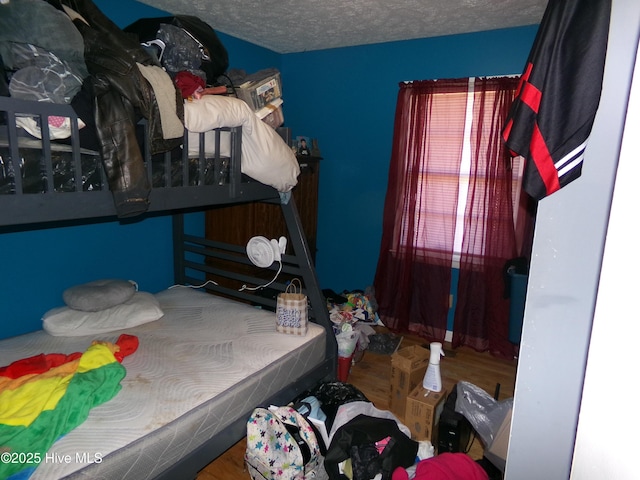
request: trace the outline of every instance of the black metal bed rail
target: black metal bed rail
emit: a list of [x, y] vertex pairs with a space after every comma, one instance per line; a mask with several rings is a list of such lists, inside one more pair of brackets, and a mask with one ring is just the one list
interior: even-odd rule
[[[287, 203], [280, 203], [286, 220], [289, 243], [292, 253], [282, 255], [282, 270], [278, 273], [280, 265], [276, 263], [265, 269], [258, 269], [260, 273], [256, 274], [256, 269], [247, 258], [244, 246], [210, 240], [199, 234], [187, 234], [183, 214], [173, 215], [174, 271], [175, 284], [182, 285], [200, 286], [211, 292], [275, 311], [278, 294], [286, 289], [289, 280], [294, 277], [301, 278], [303, 290], [309, 301], [309, 317], [331, 333], [332, 327], [326, 302], [319, 285], [310, 253], [293, 198]], [[337, 344], [334, 335], [327, 335], [327, 359], [337, 358]], [[261, 200], [272, 203], [274, 200]], [[264, 288], [255, 288], [266, 284]]]
[[[198, 261], [185, 259], [183, 265], [185, 270], [184, 283], [191, 285], [202, 285], [207, 290], [225, 296], [240, 300], [272, 310], [276, 309], [276, 295], [286, 290], [290, 278], [302, 278], [303, 274], [302, 268], [298, 265], [296, 257], [292, 255], [282, 255], [282, 268], [277, 264], [261, 270], [260, 276], [234, 271], [230, 265], [252, 266], [243, 249], [234, 245], [215, 242], [204, 248], [195, 248], [186, 244], [184, 251], [187, 255], [194, 254], [202, 256]], [[309, 314], [313, 316], [312, 306]], [[194, 271], [194, 276], [188, 273]]]
[[[15, 194], [23, 193], [22, 175], [17, 174], [23, 170], [21, 149], [40, 150], [42, 168], [41, 171], [49, 187], [40, 193], [54, 193], [53, 182], [52, 152], [58, 151], [70, 154], [73, 160], [74, 182], [77, 191], [82, 188], [82, 180], [81, 155], [84, 153], [97, 155], [97, 153], [81, 149], [79, 135], [78, 116], [70, 105], [28, 101], [6, 97], [0, 97], [0, 146], [7, 154], [8, 158], [2, 158], [6, 170], [13, 172], [13, 178]], [[50, 133], [50, 129], [41, 127], [49, 124], [49, 117], [60, 117], [69, 119], [70, 136], [67, 144], [53, 142]], [[40, 138], [24, 136], [22, 128], [17, 125], [21, 122], [31, 122], [32, 127], [35, 131], [40, 133]]]

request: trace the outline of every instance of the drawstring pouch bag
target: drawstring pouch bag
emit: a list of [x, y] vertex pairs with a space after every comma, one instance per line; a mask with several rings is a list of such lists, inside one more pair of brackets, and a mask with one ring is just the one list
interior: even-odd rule
[[308, 328], [308, 303], [307, 296], [303, 294], [300, 279], [294, 278], [287, 286], [284, 292], [280, 293], [277, 298], [276, 311], [276, 330], [281, 333], [299, 335], [306, 335]]

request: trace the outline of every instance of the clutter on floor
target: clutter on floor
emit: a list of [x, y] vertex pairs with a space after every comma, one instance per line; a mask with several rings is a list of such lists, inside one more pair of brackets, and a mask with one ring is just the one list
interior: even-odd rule
[[369, 342], [367, 350], [372, 353], [384, 355], [392, 355], [397, 351], [401, 344], [403, 337], [392, 333], [375, 333], [368, 336]]
[[406, 399], [406, 403], [404, 420], [411, 430], [412, 438], [434, 442], [437, 438], [436, 431], [440, 415], [443, 409], [447, 391], [433, 392], [425, 389], [420, 385], [414, 388]]
[[448, 394], [438, 422], [437, 450], [441, 453], [446, 452], [468, 452], [475, 437], [475, 433], [471, 425], [464, 415], [455, 410], [457, 395], [457, 388], [453, 388]]
[[425, 372], [427, 368], [430, 354], [430, 351], [418, 346], [411, 346], [398, 350], [391, 358], [391, 377], [390, 396], [389, 400], [390, 410], [398, 416], [402, 418], [404, 417], [406, 405], [406, 400], [410, 394], [417, 386], [421, 385]]
[[513, 405], [513, 397], [500, 401], [493, 397], [485, 391], [471, 383], [462, 381], [457, 383], [457, 396], [455, 409], [467, 419], [486, 447], [484, 453], [486, 458], [503, 472], [505, 468]]
[[[354, 339], [356, 343], [351, 358], [352, 364], [357, 363], [362, 357], [365, 351], [382, 355], [393, 355], [400, 347], [403, 339], [402, 335], [389, 332], [380, 332], [372, 327], [385, 327], [377, 313], [377, 307], [373, 287], [368, 287], [364, 291], [360, 290], [338, 294], [332, 290], [328, 289], [323, 290], [326, 300], [331, 319], [334, 323], [339, 342], [347, 337]], [[346, 332], [354, 331], [353, 336]], [[338, 379], [346, 381], [346, 377]]]
[[377, 304], [374, 293], [374, 289], [370, 286], [363, 290], [345, 291], [341, 294], [338, 294], [329, 289], [324, 289], [323, 293], [325, 296], [331, 319], [335, 323], [353, 323], [360, 322], [372, 325], [382, 325], [377, 312]]
[[[440, 376], [439, 361], [446, 362], [447, 354], [439, 342], [431, 342], [427, 348], [416, 345], [399, 349], [391, 357], [391, 381], [389, 397], [389, 410], [410, 429], [412, 439], [432, 442], [439, 456], [445, 453], [467, 454], [476, 436], [484, 445], [484, 458], [478, 462], [490, 480], [501, 480], [505, 467], [513, 398], [498, 402], [499, 383], [493, 396], [470, 383], [461, 381], [452, 386], [450, 381], [443, 385], [441, 377], [439, 382], [432, 382], [430, 376]], [[428, 375], [430, 370], [435, 371], [438, 375]]]
[[420, 461], [415, 467], [415, 473], [410, 477], [408, 471], [398, 467], [393, 473], [392, 480], [408, 480], [411, 478], [415, 480], [451, 480], [455, 479], [466, 480], [487, 480], [488, 476], [482, 467], [467, 455], [460, 453], [444, 453], [434, 457]]
[[[348, 320], [335, 323], [340, 359], [337, 381], [325, 382], [302, 394], [289, 406], [255, 410], [247, 426], [247, 448], [245, 457], [252, 479], [295, 479], [310, 478], [324, 480], [503, 480], [513, 399], [498, 402], [499, 383], [494, 397], [469, 382], [443, 383], [439, 369], [441, 360], [446, 363], [446, 354], [440, 342], [432, 342], [426, 347], [418, 345], [399, 348], [403, 337], [386, 333], [369, 336], [369, 349], [390, 352], [391, 380], [389, 392], [389, 410], [380, 410], [356, 386], [347, 383], [351, 359], [359, 339], [355, 325]], [[476, 437], [484, 446], [484, 457], [476, 461], [468, 454]]]
[[371, 325], [382, 325], [377, 312], [377, 305], [372, 287], [368, 287], [365, 291], [358, 290], [339, 294], [329, 289], [324, 289], [323, 293], [326, 299], [330, 318], [333, 324], [338, 346], [338, 380], [347, 382], [350, 366], [369, 347], [370, 339], [376, 332]]
[[289, 407], [256, 408], [247, 423], [247, 446], [245, 458], [251, 477], [255, 480], [260, 479], [307, 478], [337, 480], [366, 480], [370, 479], [391, 480], [394, 471], [398, 468], [407, 469], [424, 459], [433, 457], [434, 451], [432, 443], [413, 440], [409, 429], [390, 412], [377, 409], [362, 392], [352, 385], [342, 382], [326, 382], [305, 393]]
[[[436, 450], [431, 441], [439, 416], [454, 404], [458, 397], [469, 404], [469, 392], [499, 417], [507, 408], [508, 402], [487, 403], [484, 393], [471, 384], [460, 382], [448, 396], [445, 388], [440, 392], [430, 392], [418, 384], [407, 400], [407, 414], [404, 422], [392, 412], [377, 409], [361, 391], [351, 384], [338, 382], [323, 382], [310, 391], [304, 393], [288, 406], [275, 406], [255, 409], [247, 424], [247, 446], [245, 456], [248, 471], [254, 480], [311, 478], [322, 480], [484, 480], [501, 479], [501, 471], [486, 459], [475, 461], [464, 451], [459, 448]], [[479, 414], [468, 405], [462, 408], [475, 417], [481, 429], [487, 427]]]

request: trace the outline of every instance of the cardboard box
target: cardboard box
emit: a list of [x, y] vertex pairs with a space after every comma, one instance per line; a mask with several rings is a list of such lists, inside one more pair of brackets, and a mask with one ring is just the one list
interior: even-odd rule
[[439, 419], [444, 407], [447, 394], [447, 390], [443, 388], [440, 392], [435, 392], [426, 390], [420, 385], [411, 392], [406, 401], [405, 424], [411, 431], [412, 437], [415, 441], [426, 440], [436, 444], [435, 434]]
[[238, 97], [244, 101], [255, 111], [259, 110], [275, 100], [282, 97], [282, 87], [280, 77], [280, 73], [276, 73], [256, 80], [246, 82], [236, 88], [236, 93]]
[[279, 98], [267, 104], [266, 106], [255, 112], [256, 116], [269, 125], [275, 129], [279, 127], [284, 123], [284, 119], [282, 106], [283, 102], [282, 98]]
[[402, 348], [392, 355], [391, 360], [391, 370], [389, 410], [395, 414], [400, 420], [404, 419], [407, 398], [411, 392], [416, 386], [421, 385], [428, 365], [430, 354], [430, 350], [417, 346]]

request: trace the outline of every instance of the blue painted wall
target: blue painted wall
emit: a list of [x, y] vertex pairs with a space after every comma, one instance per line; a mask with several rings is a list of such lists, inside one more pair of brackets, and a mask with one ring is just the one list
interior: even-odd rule
[[521, 73], [538, 27], [532, 26], [469, 34], [285, 55], [283, 61], [285, 123], [293, 128], [293, 135], [316, 137], [323, 157], [320, 190], [317, 268], [321, 286], [339, 291], [365, 288], [373, 283], [380, 245], [383, 207], [391, 152], [394, 116], [399, 82], [412, 80], [515, 74]]
[[[398, 83], [406, 80], [520, 73], [535, 35], [536, 26], [465, 35], [282, 55], [221, 33], [220, 37], [229, 52], [231, 68], [240, 68], [250, 72], [269, 67], [280, 68], [283, 80], [285, 125], [292, 128], [293, 134], [317, 138], [324, 158], [321, 171], [317, 269], [322, 287], [336, 290], [364, 288], [372, 283], [377, 263]], [[2, 271], [0, 275], [0, 336], [5, 337], [39, 329], [41, 315], [50, 308], [61, 305], [61, 291], [75, 284], [100, 278], [115, 277], [136, 280], [142, 290], [156, 292], [172, 284], [170, 218], [156, 217], [126, 225], [114, 222], [1, 234], [0, 244]], [[131, 0], [96, 0], [100, 9], [122, 27], [142, 17], [165, 15], [161, 11]], [[200, 214], [190, 219], [193, 224], [202, 224]]]
[[[135, 280], [143, 291], [156, 292], [171, 285], [173, 281], [173, 273], [170, 217], [155, 217], [125, 225], [112, 222], [11, 233], [0, 229], [0, 326], [0, 338], [21, 334], [41, 328], [41, 315], [49, 309], [63, 304], [62, 292], [72, 285], [102, 278], [119, 278]], [[269, 67], [279, 68], [282, 55], [223, 34], [219, 35], [228, 50], [233, 67], [253, 71]], [[166, 13], [143, 4], [126, 0], [96, 0], [95, 4], [121, 28], [140, 18], [166, 15]], [[204, 225], [203, 214], [194, 214], [191, 223]]]
[[[522, 71], [537, 30], [537, 25], [469, 34], [285, 55], [282, 70], [287, 83], [283, 86], [285, 121], [293, 130], [293, 135], [317, 138], [322, 155], [319, 208], [317, 268], [320, 284], [335, 291], [364, 289], [373, 283], [379, 254], [382, 226], [382, 216], [390, 159], [398, 84], [403, 81], [428, 79], [517, 74]], [[452, 290], [453, 300], [448, 317], [448, 330], [453, 330], [453, 318], [457, 297], [458, 270], [452, 270]]]

